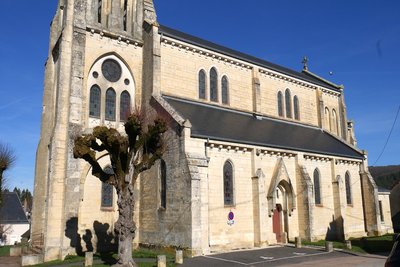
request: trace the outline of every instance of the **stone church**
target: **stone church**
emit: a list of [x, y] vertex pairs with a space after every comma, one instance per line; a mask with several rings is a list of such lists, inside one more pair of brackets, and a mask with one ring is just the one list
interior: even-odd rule
[[[166, 134], [167, 148], [163, 159], [142, 175], [136, 186], [135, 220], [138, 227], [134, 244], [181, 247], [192, 255], [207, 254], [214, 251], [259, 247], [290, 241], [299, 236], [305, 240], [340, 239], [391, 232], [391, 226], [381, 222], [376, 186], [368, 170], [367, 153], [357, 148], [353, 122], [347, 119], [343, 87], [326, 80], [308, 70], [306, 59], [302, 71], [292, 70], [159, 24], [152, 0], [60, 0], [51, 27], [49, 51], [45, 73], [41, 135], [37, 152], [31, 237], [33, 243], [42, 244], [45, 261], [88, 250], [100, 250], [113, 243], [113, 227], [117, 217], [116, 192], [91, 174], [91, 170], [85, 161], [73, 158], [72, 150], [74, 138], [79, 134], [88, 133], [99, 124], [122, 130], [125, 118], [135, 107], [164, 117], [169, 124]], [[110, 168], [108, 155], [99, 153], [97, 158], [105, 170]]]

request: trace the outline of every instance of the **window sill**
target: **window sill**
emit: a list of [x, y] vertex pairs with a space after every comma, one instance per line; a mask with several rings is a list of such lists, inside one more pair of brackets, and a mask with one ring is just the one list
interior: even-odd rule
[[316, 207], [323, 207], [323, 204], [315, 204]]
[[106, 212], [113, 212], [114, 210], [114, 208], [112, 207], [101, 207], [101, 209], [99, 210]]

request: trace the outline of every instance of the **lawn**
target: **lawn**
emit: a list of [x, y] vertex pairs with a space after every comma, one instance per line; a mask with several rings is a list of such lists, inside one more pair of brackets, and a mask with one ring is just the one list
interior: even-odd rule
[[12, 246], [1, 246], [0, 249], [0, 257], [9, 256], [10, 251], [10, 247]]
[[[351, 251], [361, 253], [369, 253], [374, 254], [372, 253], [389, 252], [394, 244], [393, 238], [393, 234], [387, 234], [387, 235], [375, 237], [349, 238], [351, 242], [352, 246]], [[303, 246], [304, 245], [321, 246], [325, 246], [325, 240], [319, 240], [321, 241], [312, 242], [302, 241]], [[345, 243], [337, 241], [333, 241], [334, 248], [343, 249], [347, 250]]]
[[[167, 267], [176, 267], [174, 262], [175, 258], [175, 251], [171, 249], [153, 249], [141, 248], [134, 251], [132, 256], [137, 259], [137, 264], [141, 267], [157, 267], [157, 255], [166, 255], [167, 259]], [[67, 256], [64, 261], [58, 260], [36, 265], [33, 267], [40, 267], [57, 266], [65, 264], [70, 264], [77, 263], [77, 265], [69, 265], [72, 266], [82, 266], [82, 262], [84, 262], [85, 258], [80, 256]], [[109, 253], [102, 253], [100, 254], [95, 254], [93, 259], [95, 263], [96, 262], [102, 261], [102, 263], [96, 263], [92, 266], [101, 267], [108, 267], [116, 263], [117, 254]], [[151, 262], [140, 262], [144, 259], [144, 261], [149, 261], [154, 260]]]

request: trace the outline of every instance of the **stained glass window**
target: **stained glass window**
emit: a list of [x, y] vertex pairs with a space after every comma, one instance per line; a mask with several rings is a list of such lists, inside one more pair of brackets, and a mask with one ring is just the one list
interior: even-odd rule
[[120, 121], [126, 121], [131, 112], [131, 104], [130, 95], [127, 91], [123, 91], [121, 94], [120, 101]]
[[314, 183], [314, 190], [315, 204], [321, 204], [321, 196], [320, 179], [320, 174], [318, 169], [316, 169], [315, 168], [313, 177]]
[[351, 189], [351, 185], [350, 176], [348, 172], [346, 172], [345, 176], [345, 180], [346, 196], [347, 204], [350, 205], [352, 204], [352, 198]]
[[210, 100], [216, 102], [218, 102], [218, 76], [217, 72], [215, 68], [212, 68], [210, 71]]
[[93, 85], [90, 90], [90, 97], [89, 112], [89, 116], [91, 117], [100, 118], [101, 97], [101, 92], [100, 88], [96, 85]]
[[115, 121], [116, 113], [116, 95], [115, 91], [111, 88], [109, 88], [106, 92], [106, 99], [105, 118], [106, 120]]
[[278, 114], [281, 118], [282, 117], [284, 116], [283, 111], [283, 97], [281, 92], [279, 91], [277, 96], [278, 104]]
[[294, 116], [296, 120], [300, 120], [299, 105], [299, 101], [297, 96], [294, 96], [293, 104], [294, 106]]
[[199, 98], [202, 99], [206, 99], [206, 74], [204, 70], [200, 70], [198, 77], [199, 87]]
[[[105, 183], [102, 183], [101, 196], [101, 207], [104, 208], [108, 208], [113, 207], [113, 186], [109, 184]], [[104, 172], [109, 173], [107, 174], [112, 174], [114, 173], [112, 167], [110, 166], [108, 166], [104, 168]]]
[[227, 76], [223, 76], [222, 78], [221, 85], [222, 103], [225, 104], [229, 104], [229, 87], [228, 80]]
[[224, 205], [232, 205], [234, 204], [233, 193], [233, 167], [231, 162], [230, 161], [226, 161], [223, 168], [224, 191]]
[[160, 206], [165, 209], [166, 207], [166, 202], [167, 198], [166, 195], [167, 185], [166, 168], [166, 164], [164, 160], [161, 160], [160, 165]]
[[98, 23], [101, 23], [102, 21], [102, 0], [98, 0], [98, 15], [97, 13], [98, 17]]
[[125, 32], [127, 29], [127, 4], [128, 0], [124, 0], [124, 6], [123, 21], [123, 28]]
[[288, 118], [292, 118], [292, 114], [291, 101], [291, 94], [289, 90], [290, 89], [286, 89], [285, 94], [285, 99], [286, 113], [286, 117]]

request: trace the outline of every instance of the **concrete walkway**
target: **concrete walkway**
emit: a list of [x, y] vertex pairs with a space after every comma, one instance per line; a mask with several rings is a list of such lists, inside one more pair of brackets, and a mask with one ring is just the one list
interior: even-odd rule
[[21, 258], [19, 257], [11, 257], [8, 256], [4, 257], [0, 257], [0, 267], [20, 267], [21, 265]]

